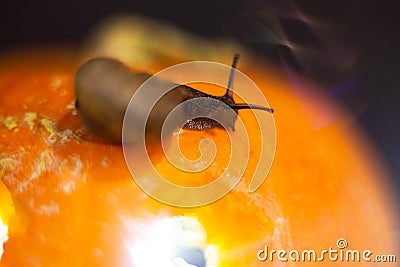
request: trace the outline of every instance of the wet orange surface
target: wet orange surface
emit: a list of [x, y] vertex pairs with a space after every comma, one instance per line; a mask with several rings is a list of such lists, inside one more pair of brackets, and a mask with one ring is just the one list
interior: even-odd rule
[[[250, 135], [250, 144], [253, 150], [243, 181], [223, 199], [206, 206], [188, 209], [175, 208], [162, 204], [147, 196], [136, 184], [128, 172], [120, 146], [107, 144], [88, 135], [82, 128], [78, 115], [73, 114], [73, 79], [78, 63], [72, 53], [63, 51], [55, 53], [49, 52], [36, 56], [31, 52], [3, 56], [0, 65], [0, 174], [3, 184], [0, 188], [0, 216], [9, 229], [9, 240], [5, 244], [0, 266], [132, 266], [132, 261], [126, 245], [134, 242], [137, 229], [130, 226], [136, 221], [146, 222], [169, 216], [186, 215], [197, 217], [207, 233], [207, 242], [218, 247], [220, 266], [290, 266], [295, 263], [261, 262], [257, 260], [257, 251], [267, 244], [272, 249], [312, 249], [319, 250], [335, 247], [338, 238], [345, 238], [352, 249], [369, 249], [378, 254], [392, 254], [396, 252], [394, 232], [394, 208], [391, 203], [386, 174], [378, 158], [359, 130], [348, 124], [347, 116], [336, 106], [307, 88], [292, 89], [292, 85], [277, 71], [251, 61], [245, 62], [241, 70], [250, 76], [264, 92], [270, 104], [276, 111], [274, 115], [277, 132], [277, 149], [274, 164], [264, 184], [253, 194], [247, 193], [247, 185], [257, 163], [257, 128], [250, 113], [240, 112]], [[208, 132], [183, 131], [179, 141], [188, 158], [197, 156], [199, 139], [211, 136], [217, 144], [218, 152], [230, 150], [223, 130], [212, 130]], [[224, 153], [219, 155], [210, 169], [203, 173], [203, 178], [193, 182], [171, 169], [163, 159], [158, 163], [158, 168], [167, 173], [178, 183], [197, 185], [208, 182], [223, 171], [226, 159]], [[342, 266], [341, 262], [333, 263], [325, 260], [320, 266]], [[361, 262], [359, 266], [373, 266]], [[317, 263], [304, 263], [314, 267]]]

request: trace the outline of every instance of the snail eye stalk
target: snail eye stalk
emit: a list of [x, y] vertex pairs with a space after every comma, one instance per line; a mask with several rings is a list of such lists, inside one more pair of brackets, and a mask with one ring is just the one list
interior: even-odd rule
[[234, 77], [236, 70], [237, 65], [239, 58], [239, 54], [235, 54], [232, 64], [227, 87], [227, 91], [223, 97], [230, 99], [234, 104], [228, 105], [233, 109], [237, 110], [246, 109], [253, 109], [266, 111], [272, 113], [275, 111], [273, 109], [257, 105], [241, 103], [235, 103], [233, 99], [233, 91], [232, 89]]

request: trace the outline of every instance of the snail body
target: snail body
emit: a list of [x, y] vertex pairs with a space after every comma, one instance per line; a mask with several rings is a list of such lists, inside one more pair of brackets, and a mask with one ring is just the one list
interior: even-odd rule
[[[109, 58], [95, 58], [84, 63], [78, 70], [75, 76], [76, 107], [79, 112], [84, 128], [89, 132], [111, 142], [121, 143], [123, 119], [130, 100], [137, 90], [152, 75], [145, 73], [134, 73], [129, 68], [119, 61]], [[149, 88], [149, 95], [157, 93], [151, 91], [160, 88], [173, 88], [157, 102], [148, 117], [146, 128], [146, 138], [159, 138], [163, 122], [169, 113], [178, 105], [183, 103], [187, 100], [198, 98], [210, 98], [218, 100], [222, 105], [202, 105], [200, 101], [185, 105], [184, 112], [188, 114], [195, 114], [200, 108], [202, 113], [211, 114], [220, 121], [225, 122], [233, 131], [239, 109], [258, 109], [273, 112], [273, 110], [265, 107], [245, 104], [236, 104], [233, 98], [233, 93], [231, 89], [234, 73], [239, 55], [235, 55], [227, 90], [223, 96], [215, 96], [207, 94], [185, 85], [174, 84], [168, 81], [157, 78], [155, 88]], [[216, 120], [201, 117], [190, 120], [185, 123], [183, 128], [198, 130], [209, 129], [222, 126]], [[138, 116], [146, 115], [145, 105], [137, 105], [134, 112]], [[235, 111], [234, 116], [227, 112], [227, 107]], [[142, 103], [147, 103], [145, 98]]]

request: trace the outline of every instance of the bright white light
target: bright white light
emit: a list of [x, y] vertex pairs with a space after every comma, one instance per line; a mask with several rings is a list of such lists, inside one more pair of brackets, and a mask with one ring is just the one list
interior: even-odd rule
[[[169, 267], [198, 267], [188, 263], [182, 258], [178, 256], [174, 256], [177, 248], [194, 248], [206, 252], [205, 255], [207, 262], [207, 267], [217, 267], [217, 258], [216, 260], [217, 251], [215, 247], [206, 244], [206, 234], [203, 228], [196, 218], [185, 216], [179, 216], [168, 218], [158, 219], [152, 222], [143, 222], [139, 223], [135, 222], [133, 226], [136, 230], [132, 238], [134, 242], [127, 242], [127, 247], [129, 251], [131, 258], [134, 267], [152, 267], [156, 266]], [[209, 263], [207, 259], [207, 255], [211, 250], [213, 253]]]
[[3, 245], [8, 239], [8, 226], [4, 224], [1, 218], [0, 219], [0, 260], [1, 260], [3, 252]]

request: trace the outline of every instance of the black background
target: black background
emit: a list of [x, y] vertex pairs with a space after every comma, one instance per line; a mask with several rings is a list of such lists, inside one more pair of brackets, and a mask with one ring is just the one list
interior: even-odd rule
[[[290, 51], [284, 47], [270, 42], [262, 36], [263, 30], [268, 33], [272, 27], [267, 21], [260, 31], [260, 22], [271, 9], [277, 10], [278, 19], [290, 41], [318, 49], [318, 42], [313, 34], [301, 21], [291, 18], [285, 18], [284, 12], [292, 9], [295, 2], [297, 10], [310, 17], [334, 26], [334, 30], [327, 30], [327, 35], [335, 36], [335, 42], [342, 46], [347, 47], [358, 55], [356, 64], [350, 71], [342, 72], [323, 67], [317, 63], [312, 72], [305, 71], [303, 74], [326, 85], [321, 88], [358, 115], [357, 120], [365, 129], [369, 136], [381, 151], [393, 173], [398, 195], [400, 195], [400, 110], [399, 106], [400, 96], [399, 87], [400, 65], [400, 14], [395, 1], [368, 1], [362, 0], [300, 1], [263, 1], [259, 0], [247, 1], [208, 0], [198, 1], [125, 1], [121, 0], [109, 1], [92, 0], [86, 1], [23, 0], [2, 2], [0, 9], [0, 49], [6, 51], [23, 45], [69, 43], [73, 44], [82, 42], [91, 28], [108, 15], [118, 12], [132, 12], [167, 21], [183, 29], [208, 38], [219, 37], [228, 37], [239, 40], [249, 47], [261, 53], [269, 60], [278, 60], [281, 55], [296, 68], [296, 63]], [[354, 89], [338, 93], [326, 89], [333, 85], [342, 83], [351, 78], [355, 83]]]

